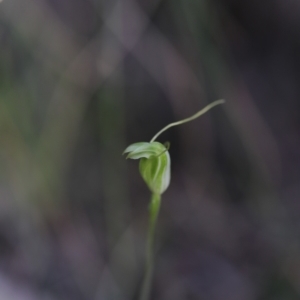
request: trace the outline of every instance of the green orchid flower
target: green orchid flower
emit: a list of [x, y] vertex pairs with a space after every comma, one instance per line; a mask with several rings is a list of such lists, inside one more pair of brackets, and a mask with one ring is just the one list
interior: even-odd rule
[[161, 200], [161, 196], [167, 189], [170, 183], [171, 177], [171, 161], [169, 153], [169, 143], [162, 144], [159, 142], [155, 141], [159, 135], [168, 129], [191, 121], [199, 117], [215, 106], [224, 103], [224, 100], [217, 100], [204, 108], [192, 116], [183, 120], [169, 124], [161, 130], [148, 142], [140, 142], [132, 144], [126, 148], [123, 154], [127, 154], [127, 159], [133, 159], [135, 160], [140, 159], [139, 168], [140, 173], [143, 179], [152, 193], [152, 196], [149, 209], [150, 211], [150, 220], [147, 244], [147, 255], [145, 276], [141, 290], [140, 300], [148, 300], [150, 292], [151, 282], [153, 270], [153, 248], [155, 227], [160, 207]]
[[131, 145], [125, 149], [124, 153], [128, 153], [127, 158], [134, 159], [140, 159], [139, 167], [140, 173], [142, 177], [152, 193], [160, 195], [167, 189], [170, 183], [170, 167], [171, 163], [170, 156], [168, 151], [169, 147], [169, 142], [164, 145], [158, 142], [139, 142]]

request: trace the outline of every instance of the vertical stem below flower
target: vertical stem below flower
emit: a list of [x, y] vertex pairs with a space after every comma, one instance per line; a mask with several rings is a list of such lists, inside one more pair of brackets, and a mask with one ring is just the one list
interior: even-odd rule
[[145, 275], [141, 290], [140, 296], [139, 300], [147, 300], [149, 299], [152, 280], [153, 273], [154, 251], [154, 240], [156, 223], [160, 208], [161, 199], [161, 195], [157, 194], [152, 194], [152, 196], [149, 208], [149, 224], [147, 240], [147, 247], [145, 271]]

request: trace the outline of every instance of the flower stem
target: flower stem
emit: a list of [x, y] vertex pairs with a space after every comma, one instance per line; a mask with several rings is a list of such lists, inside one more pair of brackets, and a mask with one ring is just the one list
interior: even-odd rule
[[145, 275], [141, 290], [140, 296], [139, 300], [148, 300], [150, 295], [150, 291], [152, 280], [153, 273], [154, 255], [154, 240], [156, 223], [160, 208], [161, 199], [161, 195], [153, 193], [151, 199], [149, 210], [150, 215], [149, 218], [149, 226], [148, 230], [146, 256]]
[[225, 102], [226, 101], [222, 99], [220, 100], [214, 101], [192, 116], [188, 118], [172, 123], [168, 125], [161, 130], [151, 139], [150, 143], [154, 142], [160, 134], [161, 134], [168, 129], [172, 127], [186, 123], [191, 121], [199, 117], [215, 106], [221, 104]]

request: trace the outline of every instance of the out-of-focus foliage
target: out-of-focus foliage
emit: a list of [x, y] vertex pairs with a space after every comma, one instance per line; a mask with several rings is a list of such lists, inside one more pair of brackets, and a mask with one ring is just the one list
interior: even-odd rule
[[299, 240], [300, 152], [299, 128], [300, 32], [300, 7], [296, 1], [180, 0], [109, 0], [2, 0], [0, 4], [0, 299], [63, 299], [78, 300], [135, 299], [142, 277], [149, 194], [133, 163], [127, 164], [121, 154], [127, 145], [140, 140], [148, 140], [168, 123], [185, 118], [215, 99], [226, 98], [227, 104], [194, 122], [164, 133], [158, 141], [171, 141], [172, 185], [164, 194], [159, 225], [153, 299], [173, 300], [204, 299], [216, 300], [299, 299], [299, 272], [300, 250]]

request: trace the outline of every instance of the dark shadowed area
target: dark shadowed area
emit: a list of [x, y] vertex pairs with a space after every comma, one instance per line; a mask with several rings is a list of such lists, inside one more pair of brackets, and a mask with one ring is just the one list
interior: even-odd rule
[[58, 0], [0, 0], [0, 300], [137, 300], [143, 276], [150, 193], [139, 174], [137, 161], [125, 160], [121, 153], [130, 143], [147, 141], [166, 124], [188, 117], [216, 99], [226, 99], [226, 103], [214, 108], [202, 117], [190, 123], [170, 129], [159, 137], [161, 144], [169, 140], [172, 163], [172, 180], [169, 188], [163, 195], [156, 235], [156, 260], [151, 300], [300, 300], [300, 22], [300, 1], [286, 0]]

